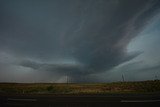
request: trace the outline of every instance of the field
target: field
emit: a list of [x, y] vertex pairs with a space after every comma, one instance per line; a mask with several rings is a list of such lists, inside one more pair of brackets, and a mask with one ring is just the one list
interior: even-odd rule
[[122, 93], [159, 93], [160, 91], [160, 80], [156, 80], [152, 81], [148, 81], [130, 82], [122, 82], [104, 83], [85, 84], [68, 83], [64, 84], [65, 83], [60, 84], [56, 83], [0, 83], [0, 93], [8, 93], [27, 94], [97, 94]]

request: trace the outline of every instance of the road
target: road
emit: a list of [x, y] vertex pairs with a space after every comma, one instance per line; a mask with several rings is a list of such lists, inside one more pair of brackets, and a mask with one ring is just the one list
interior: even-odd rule
[[126, 107], [160, 107], [158, 106], [160, 103], [160, 94], [117, 94], [99, 95], [48, 95], [44, 94], [39, 95], [29, 94], [0, 94], [0, 107], [117, 107], [121, 106]]

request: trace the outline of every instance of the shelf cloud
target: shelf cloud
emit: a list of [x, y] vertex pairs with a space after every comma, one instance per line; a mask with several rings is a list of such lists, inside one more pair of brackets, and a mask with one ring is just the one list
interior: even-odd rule
[[[143, 53], [142, 51], [138, 51], [130, 53], [127, 52], [127, 47], [130, 42], [136, 37], [148, 26], [152, 23], [154, 17], [155, 17], [159, 14], [160, 2], [159, 0], [132, 0], [134, 1], [126, 0], [57, 0], [26, 0], [22, 1], [16, 0], [12, 1], [8, 0], [1, 0], [0, 7], [0, 15], [1, 13], [0, 22], [0, 57], [3, 61], [1, 60], [0, 66], [5, 63], [7, 68], [9, 65], [22, 67], [21, 70], [28, 68], [36, 71], [39, 76], [38, 71], [49, 73], [53, 73], [52, 75], [56, 76], [56, 75], [60, 78], [65, 75], [68, 75], [75, 82], [82, 82], [82, 77], [91, 78], [91, 75], [108, 72], [118, 66], [129, 61], [130, 61]], [[9, 59], [7, 60], [3, 57], [7, 55], [1, 53], [7, 53]], [[4, 70], [2, 68], [0, 70], [2, 77]], [[87, 79], [90, 81], [97, 81], [94, 77], [93, 79]], [[83, 80], [87, 82], [86, 78]], [[13, 72], [15, 71], [13, 68]]]

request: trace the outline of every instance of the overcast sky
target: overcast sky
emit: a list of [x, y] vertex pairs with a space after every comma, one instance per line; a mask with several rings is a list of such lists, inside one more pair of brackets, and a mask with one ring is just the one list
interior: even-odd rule
[[105, 82], [122, 81], [122, 74], [126, 81], [136, 81], [160, 79], [160, 0], [1, 0], [0, 3], [0, 82], [66, 82], [68, 77], [70, 82]]

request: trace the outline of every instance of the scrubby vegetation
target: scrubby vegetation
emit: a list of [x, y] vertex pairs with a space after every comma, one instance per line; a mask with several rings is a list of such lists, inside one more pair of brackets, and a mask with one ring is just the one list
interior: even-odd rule
[[109, 83], [85, 84], [76, 84], [72, 83], [68, 84], [44, 83], [0, 83], [0, 93], [13, 93], [32, 94], [97, 94], [116, 93], [149, 93], [160, 92], [160, 80], [154, 80], [156, 81], [151, 81], [133, 82], [119, 82]]

